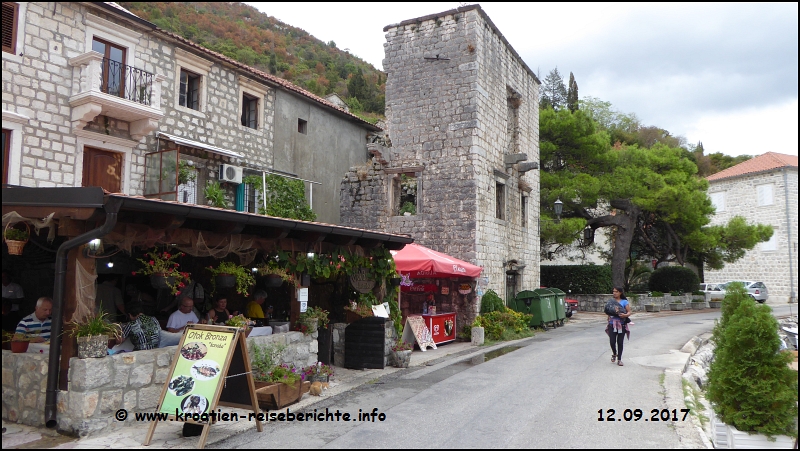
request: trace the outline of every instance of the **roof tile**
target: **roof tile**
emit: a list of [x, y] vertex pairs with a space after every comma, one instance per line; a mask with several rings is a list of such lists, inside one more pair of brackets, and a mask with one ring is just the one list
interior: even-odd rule
[[757, 173], [785, 167], [798, 167], [798, 157], [796, 156], [770, 152], [763, 154], [719, 172], [707, 177], [707, 181], [714, 181]]

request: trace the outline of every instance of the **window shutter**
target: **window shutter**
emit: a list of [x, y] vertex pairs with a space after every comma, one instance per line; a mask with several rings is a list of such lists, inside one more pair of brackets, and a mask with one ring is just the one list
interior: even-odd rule
[[235, 207], [236, 211], [245, 211], [245, 204], [246, 188], [245, 190], [246, 185], [244, 183], [240, 183], [236, 189], [236, 194]]
[[16, 37], [18, 6], [16, 3], [4, 2], [2, 4], [2, 51], [10, 53], [15, 53]]

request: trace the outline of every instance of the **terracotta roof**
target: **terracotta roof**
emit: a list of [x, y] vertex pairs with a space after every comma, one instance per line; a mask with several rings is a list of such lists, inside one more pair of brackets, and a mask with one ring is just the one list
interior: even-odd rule
[[736, 177], [768, 171], [785, 167], [798, 167], [798, 157], [796, 156], [770, 152], [763, 154], [724, 170], [707, 177], [707, 180], [712, 181]]
[[[309, 99], [350, 118], [375, 131], [382, 130], [382, 129], [341, 108], [335, 104], [297, 86], [286, 80], [241, 63], [220, 53], [210, 50], [176, 34], [160, 28], [152, 24], [155, 32], [163, 34], [197, 51], [207, 54], [234, 66], [260, 78], [270, 84], [279, 86], [285, 90], [293, 92]], [[102, 4], [120, 11], [140, 20], [143, 20], [129, 11], [114, 2], [103, 2]]]

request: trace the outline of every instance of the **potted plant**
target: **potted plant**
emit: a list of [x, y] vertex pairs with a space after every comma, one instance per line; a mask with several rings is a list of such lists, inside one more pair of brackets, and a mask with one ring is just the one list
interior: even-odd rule
[[137, 258], [142, 265], [141, 269], [137, 271], [133, 271], [131, 275], [149, 275], [153, 287], [159, 289], [169, 289], [173, 296], [190, 282], [189, 273], [179, 271], [180, 264], [174, 260], [185, 255], [181, 252], [171, 253], [167, 251], [159, 252], [156, 248], [146, 253], [146, 258]]
[[329, 382], [330, 377], [333, 376], [334, 372], [333, 367], [330, 366], [321, 362], [317, 362], [306, 368], [303, 371], [306, 380], [312, 383], [315, 382]]
[[235, 287], [236, 292], [245, 296], [249, 296], [249, 288], [255, 284], [255, 279], [250, 270], [240, 265], [230, 262], [220, 262], [217, 267], [209, 266], [207, 269], [211, 272], [214, 277], [212, 280], [212, 294], [218, 288], [231, 288]]
[[178, 185], [184, 185], [192, 181], [195, 181], [197, 176], [197, 172], [193, 164], [190, 160], [180, 160], [178, 167]]
[[101, 310], [96, 314], [91, 314], [82, 320], [74, 320], [70, 323], [72, 328], [69, 334], [77, 339], [78, 347], [78, 357], [82, 359], [91, 358], [98, 358], [108, 356], [108, 341], [111, 336], [118, 337], [122, 334], [121, 327], [117, 324], [108, 321], [107, 314]]
[[660, 312], [661, 308], [661, 304], [651, 303], [647, 303], [649, 304], [645, 304], [645, 311], [648, 312]]
[[413, 348], [413, 343], [408, 343], [399, 338], [391, 348], [394, 365], [399, 368], [406, 368], [409, 366], [411, 355]]
[[261, 346], [256, 343], [252, 343], [251, 361], [251, 365], [256, 383], [256, 388], [260, 388], [269, 384], [269, 374], [279, 362], [282, 354], [286, 348], [284, 344], [272, 343]]
[[261, 377], [262, 381], [268, 382], [268, 384], [256, 390], [257, 399], [261, 408], [268, 410], [275, 410], [298, 401], [302, 395], [308, 390], [310, 383], [303, 380], [304, 374], [292, 366], [283, 363], [274, 367], [267, 375]]
[[240, 315], [228, 317], [230, 318], [224, 322], [226, 326], [234, 327], [242, 329], [248, 337], [252, 329], [254, 322], [249, 320], [241, 314]]
[[208, 202], [208, 204], [214, 207], [227, 209], [229, 208], [229, 204], [226, 198], [226, 194], [225, 190], [221, 187], [220, 183], [216, 181], [208, 181], [208, 182], [204, 190], [204, 194]]
[[373, 313], [371, 305], [351, 300], [349, 305], [344, 307], [346, 315], [346, 322], [351, 323], [365, 317], [369, 317], [373, 316]]
[[673, 311], [680, 311], [684, 310], [684, 305], [682, 302], [674, 301], [669, 304], [670, 310]]
[[9, 254], [12, 255], [22, 255], [23, 249], [29, 238], [29, 227], [27, 223], [23, 222], [27, 230], [18, 229], [13, 227], [10, 227], [11, 223], [8, 223], [5, 228], [3, 238], [7, 245]]
[[14, 333], [3, 331], [3, 345], [9, 344], [9, 348], [14, 353], [23, 353], [27, 352], [30, 341], [35, 337], [35, 335], [26, 333], [14, 332]]
[[265, 277], [265, 285], [268, 287], [279, 287], [285, 282], [293, 287], [297, 287], [297, 282], [294, 276], [285, 268], [280, 266], [276, 260], [269, 258], [263, 263], [257, 266], [258, 275]]
[[329, 321], [329, 312], [320, 308], [308, 307], [305, 312], [300, 313], [297, 324], [302, 332], [307, 335], [316, 332], [318, 328], [322, 327], [322, 328], [326, 327]]
[[484, 344], [485, 338], [485, 331], [482, 325], [481, 317], [479, 315], [470, 326], [470, 341], [473, 346], [480, 346]]

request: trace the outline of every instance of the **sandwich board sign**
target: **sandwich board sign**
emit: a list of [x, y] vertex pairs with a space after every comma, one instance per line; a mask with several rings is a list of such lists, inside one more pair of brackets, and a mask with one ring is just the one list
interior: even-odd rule
[[428, 346], [437, 349], [435, 342], [433, 341], [431, 333], [424, 321], [421, 315], [409, 315], [406, 319], [401, 339], [405, 342], [412, 343], [416, 340], [419, 346], [420, 350], [424, 352]]
[[[255, 415], [257, 432], [262, 432], [262, 425], [258, 418], [259, 410], [244, 333], [241, 328], [197, 324], [187, 325], [170, 369], [168, 379], [163, 388], [156, 412], [166, 415], [170, 421], [182, 421], [203, 426], [198, 448], [203, 449], [211, 423], [219, 419], [220, 412], [214, 410], [219, 406], [224, 406], [251, 409]], [[153, 420], [142, 445], [149, 445], [158, 422]]]

